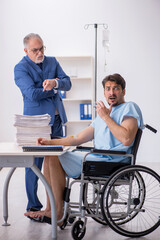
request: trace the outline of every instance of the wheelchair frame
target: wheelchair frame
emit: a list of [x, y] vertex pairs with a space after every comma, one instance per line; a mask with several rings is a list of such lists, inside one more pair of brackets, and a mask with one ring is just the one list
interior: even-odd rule
[[[87, 151], [83, 159], [83, 169], [80, 178], [74, 179], [70, 184], [70, 178], [67, 177], [66, 186], [64, 196], [64, 215], [62, 220], [68, 216], [68, 222], [73, 223], [72, 230], [72, 235], [73, 239], [78, 240], [83, 238], [86, 231], [87, 217], [91, 217], [96, 221], [104, 225], [108, 225], [115, 231], [122, 235], [130, 237], [139, 237], [150, 233], [158, 227], [160, 223], [160, 209], [154, 218], [150, 212], [149, 215], [147, 211], [151, 212], [150, 207], [146, 206], [145, 201], [148, 204], [149, 184], [144, 182], [148, 177], [156, 183], [156, 193], [160, 200], [160, 176], [152, 170], [143, 166], [135, 165], [137, 153], [142, 135], [142, 130], [138, 128], [131, 154], [126, 154], [126, 152], [120, 151], [103, 150], [79, 146], [73, 151]], [[86, 161], [86, 159], [90, 154], [101, 155], [114, 155], [129, 157], [131, 158], [131, 164], [126, 164], [110, 162], [96, 162]], [[79, 202], [70, 202], [70, 194], [72, 185], [76, 183], [80, 183], [80, 187]], [[138, 216], [143, 214], [153, 218], [151, 225], [146, 223], [144, 224], [148, 226], [143, 227], [139, 230], [136, 221], [140, 221]], [[158, 131], [147, 124], [143, 126], [155, 133]], [[160, 208], [160, 204], [156, 200], [156, 208]], [[74, 221], [76, 217], [79, 217], [78, 221]], [[89, 191], [91, 191], [91, 200], [89, 199], [90, 195]], [[155, 195], [154, 199], [157, 199]]]

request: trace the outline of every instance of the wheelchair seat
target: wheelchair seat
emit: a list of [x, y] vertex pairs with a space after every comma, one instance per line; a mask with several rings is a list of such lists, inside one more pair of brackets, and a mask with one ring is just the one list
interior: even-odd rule
[[[107, 177], [114, 173], [117, 170], [123, 167], [128, 166], [130, 165], [129, 163], [118, 162], [114, 162], [110, 161], [111, 162], [107, 162], [101, 161], [103, 162], [84, 161], [83, 164], [83, 170], [84, 176], [91, 176], [100, 177], [105, 176]], [[142, 135], [142, 130], [139, 128], [137, 131], [137, 133], [134, 142], [131, 153], [129, 154], [128, 155], [125, 151], [121, 151], [105, 150], [92, 148], [87, 147], [77, 146], [76, 150], [83, 151], [90, 151], [89, 154], [94, 154], [109, 155], [113, 155], [129, 157], [131, 158], [131, 165], [133, 165], [136, 161], [136, 158], [140, 142]]]

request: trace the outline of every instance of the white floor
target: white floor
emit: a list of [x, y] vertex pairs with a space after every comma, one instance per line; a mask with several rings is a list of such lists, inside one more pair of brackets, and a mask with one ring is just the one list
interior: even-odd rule
[[[26, 204], [27, 200], [25, 192], [24, 175], [24, 168], [18, 168], [12, 177], [9, 188], [9, 217], [8, 221], [11, 225], [7, 227], [0, 225], [0, 240], [51, 240], [51, 226], [47, 224], [43, 223], [36, 223], [23, 216], [24, 211], [25, 213]], [[123, 237], [112, 230], [108, 227], [105, 227], [91, 219], [88, 219], [87, 226], [86, 234], [85, 235], [84, 240], [91, 240], [89, 239], [96, 240], [98, 239], [103, 240], [129, 240], [130, 238]], [[2, 201], [3, 185], [4, 181], [9, 169], [5, 168], [0, 171], [0, 222], [2, 225], [3, 221]], [[58, 229], [58, 240], [72, 240], [71, 231], [71, 227], [68, 225], [64, 231]], [[135, 239], [148, 240], [160, 240], [160, 227], [153, 232], [145, 237], [137, 238]], [[39, 192], [38, 190], [39, 197], [44, 205], [45, 207], [45, 190], [41, 182], [39, 182]], [[160, 173], [160, 164], [156, 164], [150, 163], [152, 164], [147, 165], [159, 173]], [[77, 195], [76, 189], [74, 189], [74, 195]]]

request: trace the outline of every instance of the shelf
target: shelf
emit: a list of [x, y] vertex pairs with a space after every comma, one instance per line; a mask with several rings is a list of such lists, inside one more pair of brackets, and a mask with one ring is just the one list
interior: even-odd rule
[[93, 57], [89, 56], [57, 56], [56, 59], [59, 60], [63, 61], [61, 60], [66, 61], [71, 60], [74, 61], [72, 60], [80, 61], [84, 59], [93, 61]]
[[91, 81], [93, 79], [90, 77], [71, 77], [73, 76], [70, 77], [71, 81], [73, 80], [74, 81], [78, 80], [77, 81], [79, 80], [86, 81]]
[[68, 102], [81, 101], [81, 102], [88, 101], [86, 102], [91, 101], [93, 100], [89, 99], [82, 99], [78, 98], [80, 99], [68, 98], [63, 98], [63, 102]]
[[80, 123], [91, 123], [92, 122], [91, 118], [90, 120], [70, 120], [72, 121], [68, 120], [69, 121], [65, 124], [68, 125], [66, 124], [77, 123], [75, 124]]

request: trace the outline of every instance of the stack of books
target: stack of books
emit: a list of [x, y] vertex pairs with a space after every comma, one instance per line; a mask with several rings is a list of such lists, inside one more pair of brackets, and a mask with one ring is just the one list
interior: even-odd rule
[[15, 120], [14, 125], [16, 128], [16, 141], [19, 146], [28, 146], [35, 145], [36, 143], [37, 138], [41, 137], [45, 138], [50, 139], [51, 130], [51, 126], [49, 125], [51, 118], [49, 114], [39, 115], [31, 116], [25, 115], [21, 115], [15, 114]]

